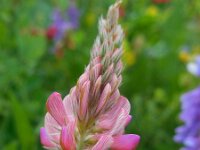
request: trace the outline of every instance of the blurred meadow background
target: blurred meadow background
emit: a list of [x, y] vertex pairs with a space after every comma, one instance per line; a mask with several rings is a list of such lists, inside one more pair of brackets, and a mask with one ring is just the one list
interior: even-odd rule
[[[46, 1], [40, 0], [1, 0], [0, 3], [0, 150], [38, 150], [42, 149], [39, 140], [39, 129], [43, 124], [44, 116], [46, 112], [45, 104], [48, 97], [53, 91], [58, 91], [64, 97], [75, 83], [89, 61], [90, 51], [98, 30], [97, 26], [99, 17], [106, 14], [108, 8], [115, 0], [50, 0]], [[132, 105], [132, 111], [133, 119], [127, 128], [126, 132], [140, 134], [141, 140], [138, 150], [175, 150], [181, 147], [173, 141], [176, 127], [183, 123], [179, 120], [180, 106], [180, 96], [185, 92], [197, 86], [200, 80], [187, 72], [186, 65], [192, 57], [200, 53], [200, 1], [196, 0], [123, 0], [123, 4], [120, 8], [120, 22], [124, 29], [125, 34], [123, 59], [125, 67], [123, 74], [123, 83], [120, 89], [122, 94], [128, 97]]]

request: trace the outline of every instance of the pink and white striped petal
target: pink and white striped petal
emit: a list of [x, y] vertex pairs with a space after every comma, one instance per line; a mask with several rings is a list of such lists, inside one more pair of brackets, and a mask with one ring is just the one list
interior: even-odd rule
[[81, 89], [80, 94], [80, 99], [79, 97], [80, 105], [80, 109], [79, 107], [80, 111], [79, 115], [82, 120], [85, 116], [86, 116], [88, 104], [89, 99], [87, 98], [89, 98], [90, 86], [90, 81], [86, 81]]
[[49, 136], [53, 142], [58, 144], [60, 139], [60, 135], [61, 127], [53, 117], [48, 113], [45, 115], [45, 123], [44, 125], [46, 130], [49, 135]]
[[109, 148], [110, 148], [111, 145], [113, 141], [112, 137], [109, 135], [105, 135], [101, 136], [97, 143], [93, 146], [91, 150], [105, 150]]
[[100, 111], [105, 104], [108, 99], [110, 96], [111, 92], [111, 88], [110, 84], [107, 84], [104, 89], [102, 93], [98, 104], [97, 111], [98, 113]]
[[75, 123], [73, 122], [71, 122], [67, 125], [69, 126], [66, 126], [62, 127], [61, 133], [60, 144], [63, 150], [74, 150], [76, 149], [75, 140], [74, 134], [75, 128]]
[[52, 142], [50, 139], [50, 138], [47, 132], [46, 131], [46, 130], [43, 126], [40, 130], [40, 141], [43, 146], [50, 148], [54, 148], [56, 145], [53, 143]]
[[67, 95], [64, 99], [63, 101], [64, 107], [66, 111], [69, 121], [75, 121], [75, 106], [73, 105], [77, 104], [75, 102], [77, 101], [73, 101], [73, 99], [71, 95]]
[[66, 112], [64, 108], [64, 107], [61, 96], [59, 93], [55, 92], [51, 94], [48, 99], [46, 105], [48, 111], [57, 122], [62, 126], [66, 124], [68, 120]]

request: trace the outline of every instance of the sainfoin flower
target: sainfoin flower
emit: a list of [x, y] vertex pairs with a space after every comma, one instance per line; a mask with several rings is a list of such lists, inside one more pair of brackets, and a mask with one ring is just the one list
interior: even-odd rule
[[176, 129], [177, 135], [176, 133], [175, 140], [176, 141], [185, 145], [185, 148], [181, 149], [184, 150], [199, 150], [200, 148], [200, 87], [197, 88], [183, 95], [181, 99], [182, 103], [182, 112], [180, 116], [180, 118], [184, 123], [184, 125]]
[[121, 73], [123, 67], [121, 62], [122, 48], [123, 32], [121, 26], [117, 24], [119, 15], [118, 10], [120, 1], [118, 1], [110, 7], [106, 19], [101, 18], [99, 24], [99, 33], [94, 44], [91, 54], [91, 59], [89, 65], [86, 67], [85, 71], [78, 80], [76, 85], [71, 90], [69, 94], [62, 100], [60, 93], [55, 92], [49, 96], [46, 104], [48, 112], [45, 117], [44, 127], [40, 131], [41, 144], [47, 149], [72, 150], [105, 150], [109, 149], [114, 150], [135, 150], [139, 142], [140, 136], [133, 134], [124, 134], [124, 129], [131, 120], [132, 117], [129, 115], [130, 109], [130, 103], [126, 98], [120, 95], [119, 89], [118, 89], [122, 80]]

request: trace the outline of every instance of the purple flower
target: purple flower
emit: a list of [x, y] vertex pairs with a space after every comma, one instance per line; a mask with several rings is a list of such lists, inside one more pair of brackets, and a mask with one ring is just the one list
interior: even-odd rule
[[200, 76], [200, 55], [197, 55], [194, 60], [194, 61], [189, 63], [187, 66], [188, 71], [193, 74], [197, 76]]
[[186, 147], [181, 150], [199, 150], [200, 148], [200, 87], [197, 88], [185, 94], [181, 97], [182, 107], [182, 113], [180, 114], [180, 118], [184, 123], [184, 125], [180, 127], [177, 128], [176, 131], [175, 141], [181, 143]]
[[[52, 16], [52, 23], [49, 27], [47, 32], [47, 34], [49, 30], [53, 28], [57, 31], [56, 32], [52, 38], [53, 38], [56, 43], [60, 41], [64, 38], [65, 35], [68, 30], [77, 29], [79, 26], [79, 19], [80, 15], [79, 11], [74, 4], [71, 4], [65, 12], [66, 12], [64, 15], [60, 9], [55, 9]], [[51, 36], [51, 33], [50, 34]]]
[[79, 25], [79, 21], [80, 13], [74, 4], [72, 5], [68, 8], [67, 12], [69, 19], [70, 23], [71, 21], [72, 28], [76, 29], [76, 27], [77, 29]]

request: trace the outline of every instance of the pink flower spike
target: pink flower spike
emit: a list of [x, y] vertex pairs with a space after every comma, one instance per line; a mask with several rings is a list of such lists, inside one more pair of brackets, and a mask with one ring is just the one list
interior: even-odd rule
[[115, 136], [113, 139], [114, 141], [111, 147], [111, 150], [135, 150], [140, 140], [140, 136], [133, 134], [125, 134], [127, 135], [123, 135]]
[[74, 134], [75, 128], [75, 123], [71, 122], [66, 128], [66, 126], [62, 127], [60, 142], [61, 146], [63, 150], [74, 150], [76, 149], [75, 142]]
[[47, 133], [45, 128], [43, 126], [40, 130], [40, 141], [42, 145], [46, 147], [51, 148], [55, 146], [56, 145], [51, 142], [49, 137]]
[[66, 124], [67, 115], [65, 111], [61, 96], [59, 93], [55, 92], [51, 94], [48, 99], [46, 105], [48, 111], [52, 116], [61, 126]]
[[131, 122], [132, 118], [131, 114], [130, 116], [129, 114], [128, 117], [127, 117], [125, 126], [126, 126]]

